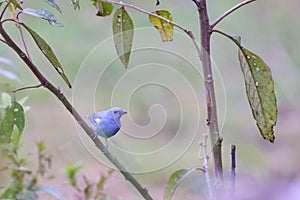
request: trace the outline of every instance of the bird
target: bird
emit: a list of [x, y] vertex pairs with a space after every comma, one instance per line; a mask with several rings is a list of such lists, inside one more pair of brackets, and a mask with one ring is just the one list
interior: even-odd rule
[[125, 114], [127, 114], [127, 112], [123, 109], [119, 107], [115, 107], [108, 110], [94, 113], [90, 115], [86, 115], [86, 117], [90, 123], [95, 135], [93, 138], [94, 141], [98, 136], [102, 136], [105, 140], [105, 146], [103, 150], [102, 149], [103, 153], [107, 153], [108, 149], [108, 143], [107, 139], [113, 136], [120, 130], [121, 124], [120, 118]]

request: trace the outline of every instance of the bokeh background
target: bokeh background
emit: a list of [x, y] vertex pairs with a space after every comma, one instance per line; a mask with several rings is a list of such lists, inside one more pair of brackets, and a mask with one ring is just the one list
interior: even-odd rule
[[[45, 20], [23, 15], [22, 19], [48, 41], [63, 65], [66, 73], [74, 85], [73, 89], [68, 89], [55, 71], [26, 35], [33, 59], [41, 71], [71, 99], [83, 115], [93, 112], [107, 109], [113, 106], [122, 106], [129, 110], [129, 115], [122, 121], [128, 134], [118, 135], [111, 140], [113, 150], [128, 167], [137, 173], [136, 177], [148, 188], [155, 199], [161, 199], [169, 176], [176, 170], [183, 168], [201, 167], [203, 163], [199, 146], [202, 137], [202, 133], [206, 132], [205, 119], [205, 102], [201, 74], [201, 65], [190, 40], [177, 29], [172, 44], [161, 43], [158, 32], [151, 25], [147, 16], [131, 9], [127, 9], [135, 24], [136, 31], [133, 48], [153, 47], [159, 51], [143, 49], [132, 54], [127, 71], [116, 58], [113, 42], [111, 24], [112, 16], [103, 18], [95, 16], [97, 10], [88, 2], [82, 1], [80, 10], [73, 10], [69, 1], [57, 2], [63, 10], [62, 16], [41, 1], [25, 2], [23, 7], [44, 8], [50, 9], [65, 26], [61, 28], [52, 27]], [[247, 101], [243, 79], [237, 57], [237, 47], [229, 40], [217, 34], [212, 35], [212, 56], [216, 81], [217, 100], [220, 119], [220, 130], [223, 137], [223, 156], [225, 177], [229, 176], [230, 166], [230, 149], [232, 144], [237, 145], [237, 175], [241, 185], [246, 184], [245, 188], [254, 187], [258, 190], [265, 186], [275, 188], [280, 184], [290, 192], [292, 185], [299, 185], [300, 162], [298, 156], [299, 149], [300, 112], [299, 108], [300, 68], [300, 43], [298, 38], [300, 34], [299, 19], [300, 2], [296, 0], [285, 1], [273, 0], [266, 0], [253, 3], [240, 9], [226, 18], [216, 28], [229, 34], [241, 36], [243, 45], [262, 57], [271, 69], [274, 80], [279, 111], [277, 124], [275, 128], [275, 143], [271, 144], [260, 136]], [[40, 140], [46, 141], [47, 150], [53, 156], [53, 167], [51, 173], [58, 178], [50, 183], [59, 188], [68, 199], [73, 199], [73, 191], [64, 184], [66, 180], [63, 170], [67, 164], [80, 162], [84, 165], [81, 173], [94, 180], [110, 169], [107, 164], [69, 114], [55, 97], [42, 88], [19, 92], [18, 97], [30, 96], [26, 103], [31, 108], [26, 114], [26, 124], [22, 144], [22, 153], [30, 157], [30, 165], [34, 167], [36, 163], [35, 152], [35, 143]], [[133, 1], [127, 1], [148, 10], [167, 9], [172, 13], [174, 21], [192, 30], [199, 39], [199, 24], [197, 12], [192, 1], [175, 1], [161, 0], [160, 6], [155, 6], [155, 1]], [[119, 173], [114, 173], [105, 188], [112, 199], [142, 199]], [[197, 196], [205, 194], [205, 184], [202, 174], [195, 174], [186, 180], [176, 193], [175, 199], [189, 198], [195, 200]], [[195, 135], [180, 135], [166, 154], [155, 154], [151, 157], [139, 158], [139, 152], [147, 154], [163, 147], [174, 139], [180, 123], [189, 126], [195, 119], [200, 121]], [[163, 63], [162, 69], [174, 69], [188, 80], [197, 97], [182, 93], [186, 88], [170, 72], [167, 77], [159, 76], [158, 71], [143, 71], [135, 74], [136, 67], [145, 64], [154, 69], [159, 67], [158, 63]], [[11, 50], [1, 44], [0, 55], [11, 59], [18, 68], [24, 86], [36, 84], [37, 80]], [[208, 6], [211, 21], [240, 1], [228, 1], [210, 0]], [[122, 83], [117, 83], [122, 79], [126, 84], [139, 83], [137, 80], [151, 81], [152, 76], [155, 83], [159, 78], [168, 82], [165, 86], [152, 84], [144, 85], [135, 91], [122, 90]], [[20, 40], [16, 29], [13, 25], [7, 28]], [[156, 135], [151, 134], [155, 127], [160, 127], [161, 133]], [[169, 88], [177, 88], [179, 95]], [[10, 81], [1, 77], [1, 83]], [[195, 133], [187, 128], [186, 133]], [[166, 158], [171, 157], [171, 161], [166, 162]], [[182, 109], [186, 114], [181, 116]], [[194, 97], [199, 104], [195, 104]]]

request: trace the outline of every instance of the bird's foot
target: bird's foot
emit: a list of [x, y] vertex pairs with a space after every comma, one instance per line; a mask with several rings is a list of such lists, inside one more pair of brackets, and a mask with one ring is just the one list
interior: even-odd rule
[[106, 145], [102, 151], [105, 155], [108, 151], [108, 145]]
[[95, 133], [95, 134], [92, 139], [95, 140], [97, 138], [98, 134]]
[[105, 155], [108, 151], [108, 141], [106, 137], [105, 140], [105, 146], [103, 150], [102, 151]]

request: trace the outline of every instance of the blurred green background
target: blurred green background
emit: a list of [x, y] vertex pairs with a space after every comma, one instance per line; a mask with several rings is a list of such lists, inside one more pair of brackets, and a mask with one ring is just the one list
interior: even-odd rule
[[[220, 76], [215, 73], [220, 120], [220, 129], [223, 139], [224, 172], [227, 177], [230, 170], [230, 148], [232, 143], [237, 146], [237, 176], [248, 177], [255, 182], [265, 183], [269, 180], [289, 180], [296, 179], [300, 171], [300, 164], [297, 154], [300, 150], [299, 144], [300, 114], [299, 106], [300, 70], [299, 14], [300, 2], [296, 0], [285, 1], [273, 0], [266, 0], [253, 3], [240, 9], [226, 18], [216, 28], [232, 35], [241, 35], [244, 46], [261, 56], [271, 69], [274, 80], [279, 111], [277, 124], [275, 128], [275, 145], [263, 140], [256, 127], [247, 101], [244, 84], [237, 57], [237, 49], [233, 43], [220, 35], [212, 34], [212, 58]], [[117, 59], [109, 64], [109, 70], [105, 71], [103, 85], [100, 80], [92, 80], [93, 75], [97, 76], [110, 59], [116, 57], [111, 37], [112, 33], [111, 24], [112, 16], [103, 18], [95, 16], [96, 10], [89, 2], [81, 1], [81, 10], [73, 10], [69, 1], [56, 2], [61, 6], [63, 14], [61, 15], [41, 1], [29, 2], [24, 1], [24, 7], [47, 8], [57, 16], [58, 20], [64, 24], [63, 28], [52, 27], [46, 21], [25, 15], [21, 17], [51, 45], [64, 67], [65, 72], [74, 85], [73, 89], [68, 89], [63, 81], [36, 48], [30, 37], [26, 34], [33, 60], [42, 72], [70, 98], [74, 101], [82, 114], [108, 109], [112, 103], [128, 106], [130, 116], [139, 126], [145, 126], [151, 122], [153, 126], [160, 123], [161, 112], [154, 112], [152, 122], [148, 114], [149, 108], [154, 104], [161, 104], [167, 111], [168, 120], [163, 130], [165, 135], [139, 146], [134, 146], [135, 142], [118, 135], [111, 140], [127, 150], [146, 152], [162, 146], [167, 143], [179, 126], [180, 116], [180, 106], [175, 95], [160, 87], [153, 87], [132, 95], [132, 99], [122, 99], [122, 95], [131, 96], [125, 92], [117, 95], [118, 99], [111, 99], [113, 86], [125, 74], [136, 66], [145, 62], [162, 63], [173, 67], [181, 73], [192, 83], [193, 87], [203, 89], [201, 75], [187, 63], [168, 54], [148, 52], [133, 53], [127, 71], [123, 67]], [[30, 163], [33, 167], [35, 163], [35, 143], [39, 140], [44, 140], [53, 157], [53, 173], [58, 179], [53, 183], [61, 189], [70, 200], [73, 194], [62, 184], [65, 180], [62, 170], [68, 163], [81, 162], [84, 166], [83, 173], [92, 178], [97, 176], [108, 169], [90, 154], [94, 149], [87, 151], [82, 142], [86, 145], [93, 145], [76, 125], [73, 119], [56, 98], [44, 89], [34, 89], [18, 93], [19, 97], [30, 96], [26, 104], [32, 108], [26, 113], [26, 126], [23, 138], [23, 153], [28, 154], [32, 160]], [[163, 155], [149, 159], [138, 166], [139, 172], [136, 176], [156, 199], [160, 199], [169, 176], [177, 169], [202, 166], [202, 160], [199, 151], [199, 143], [202, 133], [206, 131], [205, 122], [205, 107], [204, 90], [197, 90], [200, 101], [200, 128], [191, 145], [181, 153], [176, 151], [179, 141], [174, 147], [174, 154], [181, 154], [179, 158], [172, 163], [154, 171], [140, 172], [166, 159]], [[156, 30], [151, 26], [147, 16], [131, 9], [126, 9], [133, 19], [136, 29], [133, 48], [153, 46], [182, 53], [182, 57], [191, 56], [194, 63], [199, 62], [190, 40], [177, 30], [172, 44], [162, 43]], [[199, 38], [198, 16], [193, 1], [161, 0], [160, 6], [155, 6], [155, 1], [133, 1], [127, 1], [148, 10], [167, 9], [172, 13], [174, 21], [192, 30], [197, 38]], [[139, 194], [116, 172], [106, 187], [108, 193], [115, 199], [140, 199]], [[0, 55], [11, 59], [19, 69], [19, 73], [25, 86], [37, 83], [36, 79], [10, 49], [1, 44]], [[176, 200], [188, 194], [191, 199], [202, 192], [198, 189], [203, 184], [201, 175], [189, 178], [176, 194]], [[210, 0], [208, 5], [211, 21], [240, 1], [228, 1]], [[137, 157], [128, 155], [120, 159], [129, 166], [136, 161]], [[7, 27], [16, 39], [20, 40], [17, 30], [13, 25]], [[138, 78], [147, 80], [159, 75], [146, 73]], [[170, 79], [175, 87], [181, 88], [180, 82]], [[95, 65], [86, 67], [86, 58]], [[192, 104], [185, 107], [189, 112], [193, 112]], [[90, 52], [100, 44], [96, 49], [99, 57]], [[183, 123], [192, 119], [192, 116], [182, 119]], [[129, 115], [123, 125], [128, 128]], [[1, 77], [1, 82], [9, 81]], [[139, 133], [147, 138], [147, 133]], [[99, 85], [90, 85], [96, 81]], [[114, 191], [118, 186], [118, 194]], [[93, 99], [87, 99], [92, 94]]]

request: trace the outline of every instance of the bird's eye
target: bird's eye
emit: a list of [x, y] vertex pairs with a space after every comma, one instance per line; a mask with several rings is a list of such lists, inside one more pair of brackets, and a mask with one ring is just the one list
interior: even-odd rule
[[113, 110], [114, 114], [117, 114], [119, 112], [115, 110], [114, 112]]

